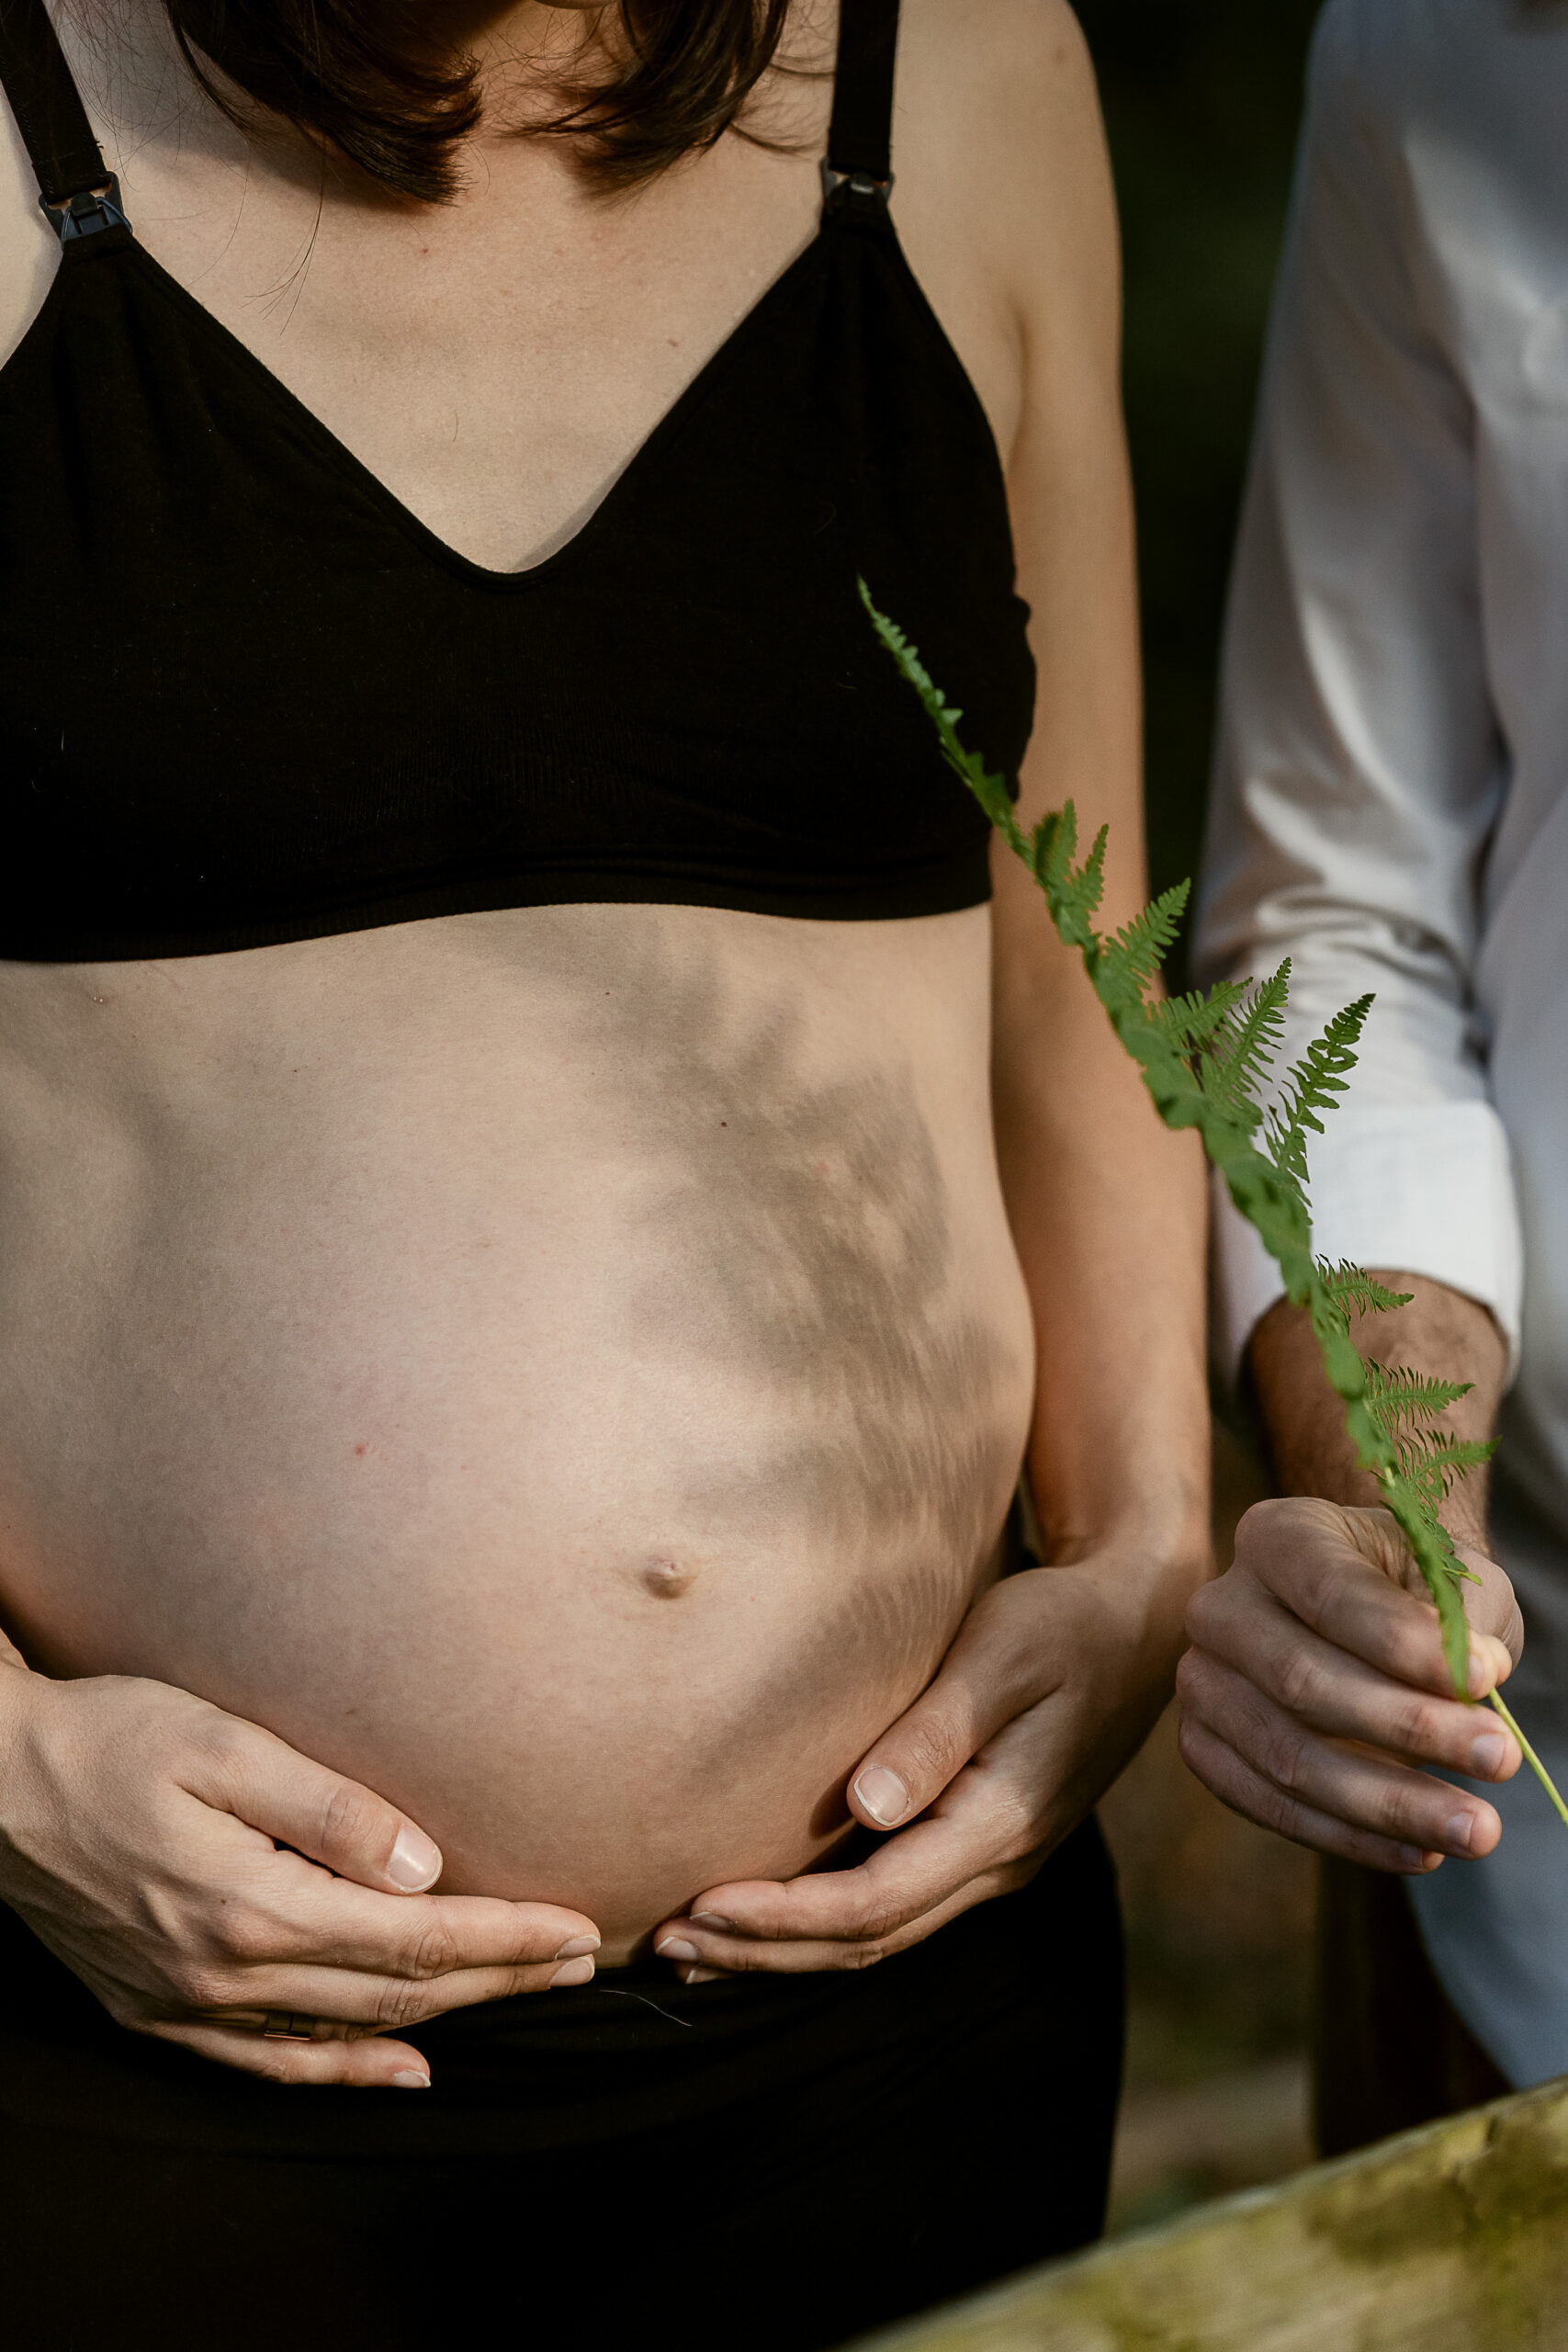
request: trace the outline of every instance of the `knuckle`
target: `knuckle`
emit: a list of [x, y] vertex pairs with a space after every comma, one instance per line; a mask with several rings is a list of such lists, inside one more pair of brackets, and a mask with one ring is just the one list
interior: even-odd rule
[[394, 1979], [386, 1981], [377, 1995], [375, 2007], [377, 2023], [384, 2029], [401, 2030], [422, 2021], [429, 2012], [428, 1994], [421, 1984]]
[[904, 1776], [912, 1788], [947, 1782], [959, 1760], [959, 1741], [953, 1727], [933, 1715], [914, 1717], [900, 1729], [901, 1759], [908, 1768]]
[[182, 1726], [183, 1735], [222, 1781], [236, 1780], [242, 1770], [247, 1744], [246, 1728], [236, 1720], [215, 1709], [206, 1711]]
[[295, 2086], [313, 2077], [308, 2075], [302, 2060], [285, 2046], [275, 2043], [264, 2043], [253, 2062], [254, 2071], [262, 2078], [280, 2086]]
[[1401, 1694], [1394, 1706], [1387, 1735], [1388, 1743], [1406, 1752], [1426, 1753], [1441, 1746], [1444, 1725], [1441, 1709], [1417, 1693]]
[[1283, 1791], [1261, 1782], [1254, 1798], [1247, 1809], [1261, 1826], [1283, 1837], [1295, 1838], [1300, 1811]]
[[1185, 1617], [1186, 1632], [1192, 1642], [1201, 1643], [1213, 1634], [1215, 1624], [1224, 1612], [1225, 1596], [1223, 1591], [1224, 1577], [1201, 1585], [1189, 1600]]
[[185, 1958], [174, 1963], [167, 1971], [168, 1986], [181, 2005], [197, 2012], [234, 2006], [235, 1985], [221, 1969], [210, 1963]]
[[999, 1805], [992, 1859], [998, 1863], [1010, 1864], [1020, 1861], [1037, 1850], [1042, 1841], [1042, 1822], [1032, 1792], [1010, 1792]]
[[1192, 1717], [1183, 1714], [1179, 1719], [1177, 1729], [1178, 1752], [1182, 1763], [1199, 1778], [1207, 1778], [1205, 1768], [1209, 1764], [1212, 1736], [1203, 1731]]
[[1242, 1514], [1235, 1530], [1235, 1547], [1236, 1559], [1271, 1545], [1289, 1526], [1288, 1517], [1282, 1520], [1282, 1514], [1289, 1511], [1289, 1499], [1276, 1498], [1255, 1502]]
[[882, 1899], [874, 1899], [860, 1905], [849, 1932], [857, 1951], [866, 1951], [893, 1932], [897, 1921], [897, 1912], [892, 1905]]
[[1299, 1736], [1283, 1724], [1272, 1724], [1263, 1728], [1258, 1758], [1262, 1770], [1277, 1789], [1296, 1793], [1303, 1785], [1306, 1766], [1305, 1745]]
[[1182, 1708], [1199, 1709], [1203, 1705], [1212, 1689], [1213, 1677], [1209, 1663], [1199, 1649], [1188, 1649], [1179, 1662], [1176, 1676], [1176, 1692]]
[[226, 1909], [214, 1939], [224, 1961], [244, 1966], [270, 1962], [279, 1955], [278, 1939], [274, 1924], [254, 1910]]
[[1323, 1678], [1317, 1660], [1309, 1651], [1292, 1645], [1280, 1660], [1273, 1677], [1274, 1686], [1280, 1703], [1291, 1713], [1302, 1713], [1314, 1706], [1322, 1697]]
[[335, 1781], [323, 1799], [320, 1833], [326, 1849], [366, 1857], [386, 1842], [381, 1804], [368, 1792], [349, 1781]]
[[421, 1923], [406, 1946], [406, 1957], [400, 1974], [421, 1984], [454, 1973], [461, 1959], [457, 1935], [446, 1918], [438, 1912]]

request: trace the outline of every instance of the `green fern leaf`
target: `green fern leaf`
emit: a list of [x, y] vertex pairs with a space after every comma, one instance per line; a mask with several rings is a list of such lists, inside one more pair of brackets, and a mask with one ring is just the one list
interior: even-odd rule
[[1266, 1148], [1280, 1171], [1305, 1191], [1307, 1180], [1306, 1133], [1323, 1133], [1320, 1114], [1337, 1108], [1337, 1097], [1347, 1091], [1348, 1074], [1357, 1060], [1353, 1050], [1372, 1001], [1369, 994], [1335, 1015], [1319, 1036], [1312, 1041], [1302, 1058], [1291, 1067], [1280, 1102], [1266, 1122]]
[[1376, 1282], [1362, 1270], [1343, 1261], [1337, 1264], [1318, 1261], [1318, 1272], [1325, 1287], [1342, 1307], [1352, 1306], [1363, 1316], [1391, 1311], [1410, 1303], [1413, 1294], [1394, 1294]]

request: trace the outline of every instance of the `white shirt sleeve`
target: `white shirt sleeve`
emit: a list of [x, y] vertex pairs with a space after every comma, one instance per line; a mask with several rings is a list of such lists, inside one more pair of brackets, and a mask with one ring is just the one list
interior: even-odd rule
[[[1472, 996], [1482, 864], [1507, 782], [1507, 761], [1487, 688], [1479, 613], [1472, 413], [1445, 354], [1441, 296], [1427, 277], [1401, 168], [1399, 121], [1380, 101], [1357, 0], [1330, 0], [1316, 39], [1292, 224], [1279, 287], [1226, 629], [1219, 745], [1196, 938], [1200, 977], [1259, 975], [1292, 958], [1288, 1056], [1347, 1001], [1376, 992], [1349, 1091], [1309, 1151], [1318, 1254], [1429, 1275], [1488, 1306], [1517, 1351], [1521, 1250], [1506, 1138], [1489, 1097], [1484, 1032]], [[1217, 1187], [1218, 1340], [1233, 1374], [1254, 1323], [1282, 1290], [1271, 1261]]]

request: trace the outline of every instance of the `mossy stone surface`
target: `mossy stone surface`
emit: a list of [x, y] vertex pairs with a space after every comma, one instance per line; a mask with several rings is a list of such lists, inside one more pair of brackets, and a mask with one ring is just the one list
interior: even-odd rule
[[1043, 2269], [874, 2340], [876, 2352], [1568, 2352], [1568, 2079], [1419, 2131], [1269, 2188], [1223, 2200], [1175, 2222]]

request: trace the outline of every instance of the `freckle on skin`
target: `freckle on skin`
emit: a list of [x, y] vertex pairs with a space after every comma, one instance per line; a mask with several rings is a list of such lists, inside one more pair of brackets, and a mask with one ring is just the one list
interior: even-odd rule
[[695, 1572], [664, 1557], [651, 1555], [641, 1564], [640, 1580], [650, 1594], [662, 1599], [678, 1599], [689, 1590], [695, 1579]]
[[355, 1451], [356, 1456], [364, 1456], [368, 1450], [367, 1442], [360, 1442], [355, 1444]]

